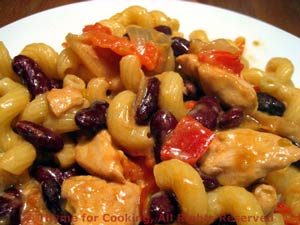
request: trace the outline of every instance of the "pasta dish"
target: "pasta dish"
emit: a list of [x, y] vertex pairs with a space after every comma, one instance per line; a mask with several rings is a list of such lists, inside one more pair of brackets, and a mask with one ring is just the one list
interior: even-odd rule
[[289, 59], [281, 57], [271, 58], [264, 69], [254, 68], [243, 55], [247, 37], [210, 39], [204, 30], [196, 29], [189, 34], [181, 34], [179, 21], [158, 10], [150, 11], [140, 6], [131, 6], [109, 18], [84, 26], [81, 33], [66, 33], [62, 51], [58, 52], [46, 43], [28, 43], [18, 55], [11, 56], [4, 42], [0, 41], [0, 224], [47, 225], [67, 224], [82, 225], [146, 225], [163, 224], [186, 225], [222, 225], [227, 224], [250, 225], [300, 225], [300, 91], [291, 80], [295, 68]]

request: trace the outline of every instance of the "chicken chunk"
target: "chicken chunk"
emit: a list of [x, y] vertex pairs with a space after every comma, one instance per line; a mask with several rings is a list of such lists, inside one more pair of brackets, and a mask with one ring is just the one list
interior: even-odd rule
[[78, 164], [91, 174], [94, 175], [111, 180], [119, 182], [125, 182], [125, 177], [124, 179], [123, 172], [122, 161], [126, 158], [122, 151], [118, 150], [113, 146], [111, 137], [107, 130], [103, 130], [97, 134], [91, 141], [79, 143], [76, 147], [75, 151], [75, 157]]
[[176, 60], [180, 65], [183, 72], [189, 76], [191, 76], [197, 79], [199, 78], [198, 75], [198, 67], [200, 64], [200, 63], [196, 54], [184, 54], [182, 55], [177, 57]]
[[216, 176], [219, 182], [223, 185], [236, 185], [245, 187], [257, 180], [266, 176], [269, 172], [283, 168], [300, 159], [300, 149], [292, 144], [292, 142], [286, 139], [274, 134], [256, 131], [246, 128], [238, 128], [230, 130], [218, 132], [210, 145], [208, 150], [205, 155], [201, 158], [201, 165], [200, 169], [205, 173], [209, 175]]
[[53, 112], [55, 116], [59, 117], [70, 109], [76, 106], [79, 106], [83, 104], [84, 100], [82, 93], [78, 90], [74, 88], [68, 87], [64, 87], [66, 88], [59, 89], [55, 89], [55, 88], [48, 92], [47, 93], [47, 100], [48, 100], [51, 111]]
[[222, 102], [230, 106], [235, 107], [239, 107], [243, 109], [247, 112], [251, 112], [257, 109], [258, 103], [256, 93], [254, 89], [251, 84], [239, 77], [239, 76], [228, 71], [209, 64], [199, 62], [196, 55], [191, 54], [187, 54], [178, 57], [177, 60], [180, 65], [181, 65], [183, 72], [198, 79], [205, 94], [217, 96]]
[[91, 176], [76, 176], [65, 180], [62, 186], [62, 197], [66, 199], [66, 209], [73, 215], [73, 225], [116, 225], [114, 224], [123, 225], [137, 225], [139, 222], [139, 210], [140, 188], [139, 186], [130, 182], [127, 182], [123, 184], [117, 183], [109, 183], [99, 178]]

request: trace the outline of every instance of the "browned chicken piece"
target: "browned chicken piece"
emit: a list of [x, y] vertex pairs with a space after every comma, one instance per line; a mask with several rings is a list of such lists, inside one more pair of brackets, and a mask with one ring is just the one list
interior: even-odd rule
[[239, 77], [239, 76], [228, 71], [209, 64], [199, 62], [196, 55], [192, 54], [188, 54], [177, 57], [177, 62], [181, 65], [183, 72], [198, 79], [205, 94], [210, 95], [216, 96], [224, 103], [230, 106], [243, 108], [247, 112], [251, 112], [257, 109], [257, 99], [256, 92], [251, 84]]
[[200, 63], [196, 54], [184, 54], [177, 57], [176, 60], [180, 65], [183, 72], [189, 76], [191, 76], [195, 78], [195, 79], [199, 79], [198, 74], [198, 67], [200, 64]]
[[222, 185], [234, 185], [246, 187], [255, 181], [266, 176], [269, 172], [283, 168], [300, 159], [300, 149], [292, 144], [292, 142], [287, 139], [274, 134], [256, 131], [246, 128], [239, 128], [218, 132], [210, 145], [208, 150], [205, 155], [201, 158], [201, 165], [200, 169], [205, 173], [209, 175], [215, 176]]
[[83, 94], [77, 89], [70, 87], [65, 87], [61, 89], [55, 89], [55, 88], [48, 92], [47, 92], [46, 96], [51, 110], [55, 116], [59, 117], [73, 107], [82, 105], [84, 102]]
[[65, 180], [62, 186], [62, 196], [66, 201], [66, 209], [73, 215], [73, 225], [87, 225], [85, 224], [94, 225], [137, 225], [139, 222], [139, 210], [140, 188], [139, 186], [130, 182], [127, 182], [123, 184], [118, 183], [108, 182], [99, 178], [91, 176], [76, 176]]
[[118, 150], [113, 146], [111, 137], [107, 130], [103, 130], [97, 134], [91, 141], [84, 141], [76, 146], [75, 152], [75, 157], [78, 164], [91, 174], [94, 175], [111, 180], [119, 182], [125, 182], [125, 177], [124, 179], [123, 173], [122, 160], [126, 159], [126, 158], [122, 151]]
[[272, 213], [277, 203], [277, 195], [276, 190], [273, 186], [265, 184], [261, 184], [257, 186], [252, 191], [252, 192], [258, 201], [261, 206], [265, 216], [269, 214]]

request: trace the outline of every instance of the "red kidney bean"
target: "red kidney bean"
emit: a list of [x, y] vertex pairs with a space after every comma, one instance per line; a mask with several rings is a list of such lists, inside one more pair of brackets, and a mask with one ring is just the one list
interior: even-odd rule
[[3, 218], [7, 218], [5, 219], [9, 220], [9, 224], [14, 225], [19, 225], [20, 223], [20, 212], [22, 204], [21, 199], [21, 194], [19, 190], [13, 187], [10, 188], [4, 191], [0, 197], [0, 219]]
[[42, 195], [44, 201], [46, 206], [50, 212], [54, 214], [58, 218], [58, 222], [63, 225], [70, 225], [71, 223], [71, 214], [66, 211], [62, 208], [61, 187], [61, 186], [57, 181], [53, 179], [48, 179], [50, 180], [45, 180], [41, 183]]
[[200, 87], [194, 82], [190, 80], [186, 79], [184, 79], [184, 101], [191, 100], [198, 100], [203, 94], [203, 93]]
[[75, 121], [77, 125], [79, 128], [91, 131], [92, 133], [96, 133], [100, 130], [106, 127], [106, 123], [107, 109], [109, 105], [108, 103], [103, 100], [98, 100], [93, 103], [87, 108], [82, 109], [77, 112], [75, 116]]
[[60, 184], [62, 184], [63, 180], [63, 173], [59, 168], [46, 166], [37, 166], [32, 173], [32, 175], [37, 181], [42, 182], [48, 180], [54, 180]]
[[214, 130], [217, 128], [219, 115], [220, 113], [220, 106], [215, 98], [207, 96], [201, 98], [188, 114], [190, 116], [191, 116], [203, 125], [208, 128], [212, 130]]
[[20, 76], [26, 85], [30, 93], [33, 98], [38, 95], [46, 92], [50, 90], [51, 88], [51, 83], [49, 79], [44, 73], [38, 64], [32, 59], [24, 55], [19, 55], [15, 57], [14, 57], [12, 61], [12, 65], [14, 72]]
[[41, 165], [37, 166], [31, 170], [31, 176], [35, 178], [40, 183], [46, 180], [54, 180], [61, 185], [63, 181], [73, 176], [83, 175], [87, 175], [87, 172], [80, 167], [79, 165], [75, 164], [74, 165], [66, 170], [63, 170], [58, 167], [49, 166], [45, 166]]
[[61, 89], [63, 86], [63, 81], [62, 80], [54, 79], [49, 79], [50, 83], [50, 88], [53, 89], [51, 88]]
[[151, 219], [155, 224], [169, 224], [173, 223], [176, 219], [179, 213], [179, 206], [177, 201], [175, 195], [164, 191], [161, 191], [156, 193], [151, 197], [149, 205], [149, 211]]
[[11, 200], [8, 199], [1, 196], [0, 197], [0, 217], [5, 217], [3, 216], [7, 217], [5, 216], [9, 217], [14, 208], [11, 204]]
[[221, 114], [219, 120], [219, 127], [222, 129], [226, 129], [236, 127], [242, 123], [244, 117], [244, 113], [242, 109], [240, 108], [232, 108], [227, 111]]
[[135, 119], [137, 124], [141, 125], [145, 125], [146, 124], [150, 121], [151, 117], [158, 109], [158, 101], [159, 95], [160, 81], [155, 77], [153, 77], [148, 80], [146, 89], [143, 97], [141, 101], [136, 110]]
[[206, 191], [210, 191], [220, 186], [220, 185], [217, 179], [214, 177], [201, 173], [200, 174], [201, 177]]
[[38, 166], [34, 168], [31, 174], [37, 181], [41, 183], [42, 191], [42, 196], [46, 206], [54, 215], [58, 216], [58, 222], [63, 225], [70, 225], [71, 214], [70, 214], [62, 208], [61, 195], [61, 186], [64, 180], [68, 179], [70, 177], [80, 175], [84, 175], [88, 174], [81, 168], [76, 164], [70, 168], [64, 171], [56, 167], [42, 166]]
[[18, 121], [15, 126], [14, 130], [26, 140], [32, 144], [35, 148], [39, 150], [53, 152], [57, 152], [63, 148], [64, 144], [63, 138], [58, 134], [47, 128], [35, 123], [27, 121]]
[[70, 168], [64, 171], [63, 170], [62, 179], [64, 180], [70, 178], [68, 177], [83, 175], [87, 175], [88, 173], [82, 168], [77, 164], [74, 165]]
[[171, 48], [172, 46], [174, 56], [176, 57], [180, 55], [188, 53], [189, 48], [190, 44], [191, 43], [187, 40], [181, 37], [174, 37], [173, 36], [172, 41]]
[[41, 183], [42, 191], [42, 196], [46, 206], [54, 215], [61, 215], [63, 211], [61, 205], [61, 186], [56, 180], [52, 179], [47, 179], [49, 180], [45, 180]]
[[218, 101], [216, 97], [210, 96], [203, 96], [203, 98], [202, 96], [198, 102], [200, 104], [205, 104], [211, 108], [217, 113], [220, 114], [222, 112], [222, 108], [219, 101]]
[[167, 35], [172, 35], [172, 29], [168, 26], [164, 25], [161, 25], [154, 27], [154, 29]]
[[174, 115], [171, 112], [163, 110], [158, 110], [153, 116], [150, 122], [150, 130], [151, 134], [155, 140], [154, 151], [155, 158], [157, 163], [161, 161], [160, 156], [160, 152], [162, 144], [165, 142], [167, 136], [176, 126], [178, 122]]
[[274, 97], [266, 93], [260, 92], [257, 93], [258, 103], [258, 110], [264, 112], [265, 112], [271, 115], [278, 116], [282, 116], [285, 110], [285, 106], [281, 101]]

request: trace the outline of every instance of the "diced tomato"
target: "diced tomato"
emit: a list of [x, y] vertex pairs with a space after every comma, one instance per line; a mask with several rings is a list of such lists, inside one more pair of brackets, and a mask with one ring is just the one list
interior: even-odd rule
[[291, 210], [290, 207], [289, 207], [285, 204], [281, 202], [278, 202], [275, 209], [275, 212], [277, 212], [281, 214], [291, 214]]
[[191, 110], [193, 107], [194, 109], [194, 107], [197, 103], [198, 102], [193, 100], [189, 100], [185, 102], [185, 107], [187, 110]]
[[179, 122], [163, 146], [161, 150], [161, 159], [166, 160], [175, 158], [181, 160], [190, 164], [195, 164], [198, 160], [207, 150], [209, 145], [213, 139], [215, 135], [215, 133], [202, 125], [202, 124], [190, 116], [184, 116]]
[[93, 25], [87, 25], [83, 30], [85, 35], [91, 42], [94, 47], [107, 48], [111, 49], [112, 51], [121, 56], [132, 55], [137, 55], [142, 65], [143, 65], [150, 71], [155, 69], [159, 61], [160, 53], [159, 49], [154, 42], [150, 41], [146, 42], [143, 46], [137, 46], [129, 40], [129, 39], [112, 35], [110, 29], [98, 23]]
[[238, 54], [233, 54], [229, 52], [224, 51], [220, 51], [210, 50], [208, 51], [204, 51], [198, 54], [198, 59], [201, 63], [202, 62], [217, 66], [221, 68], [226, 69], [236, 74], [240, 74], [241, 70], [243, 69], [243, 65], [240, 61], [240, 55]]
[[286, 225], [299, 225], [300, 223], [300, 215], [296, 216], [292, 214], [291, 208], [285, 204], [281, 202], [278, 202], [274, 211], [276, 213], [280, 213], [283, 217], [285, 224]]
[[112, 32], [110, 28], [103, 25], [99, 23], [96, 23], [92, 25], [87, 25], [83, 28], [83, 32], [99, 31], [104, 33], [109, 34], [110, 34], [111, 36]]

